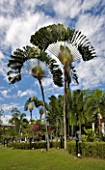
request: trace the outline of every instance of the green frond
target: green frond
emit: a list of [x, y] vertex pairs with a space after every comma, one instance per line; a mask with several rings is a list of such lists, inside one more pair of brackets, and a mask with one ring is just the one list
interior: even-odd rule
[[[86, 37], [86, 36], [81, 33], [81, 31], [77, 31], [73, 29], [67, 28], [64, 25], [60, 24], [56, 24], [58, 25], [53, 24], [46, 27], [44, 27], [38, 30], [35, 34], [31, 36], [31, 43], [37, 46], [42, 50], [46, 50], [50, 44], [56, 44], [58, 42], [68, 42], [68, 45], [73, 46], [71, 47], [74, 51], [74, 47], [78, 50], [73, 53], [73, 54], [76, 60], [80, 58], [79, 54], [81, 55], [82, 59], [86, 61], [91, 59], [97, 56], [96, 55], [94, 48]], [[76, 58], [75, 56], [76, 54]]]
[[15, 84], [13, 83], [17, 82], [21, 80], [21, 75], [19, 74], [13, 77], [9, 76], [8, 79], [10, 84]]

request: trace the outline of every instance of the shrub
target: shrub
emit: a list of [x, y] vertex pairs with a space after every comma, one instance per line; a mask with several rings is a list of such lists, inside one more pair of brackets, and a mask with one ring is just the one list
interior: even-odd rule
[[[23, 142], [10, 142], [8, 145], [8, 147], [11, 147], [15, 149], [27, 149], [25, 150], [30, 149], [39, 149], [46, 148], [46, 142], [31, 142], [33, 143], [27, 142], [29, 143]], [[63, 142], [61, 147], [61, 143], [58, 141], [54, 141], [56, 142], [50, 142], [50, 147], [53, 148], [51, 147], [58, 148], [63, 148], [64, 145]]]
[[[81, 153], [82, 155], [82, 157], [87, 157], [100, 158], [105, 159], [105, 142], [79, 142], [78, 146], [79, 145], [78, 153]], [[76, 155], [76, 143], [74, 142], [68, 142], [67, 145], [67, 150], [68, 150], [70, 154], [75, 155]]]
[[26, 143], [20, 142], [22, 143], [16, 142], [12, 142], [8, 144], [8, 147], [11, 147], [15, 149], [37, 149], [46, 148], [46, 142], [38, 142], [30, 143]]

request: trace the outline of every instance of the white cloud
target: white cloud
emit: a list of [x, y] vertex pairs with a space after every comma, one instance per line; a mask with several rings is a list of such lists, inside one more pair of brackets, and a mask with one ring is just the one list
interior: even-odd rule
[[78, 85], [84, 89], [93, 88], [97, 88], [97, 87], [105, 84], [105, 59], [101, 58], [96, 58], [87, 62], [83, 62], [79, 64], [76, 68], [79, 80], [80, 85]]
[[0, 62], [3, 58], [4, 60], [4, 56], [2, 52], [0, 50]]
[[1, 120], [3, 125], [8, 125], [9, 124], [9, 120], [13, 117], [10, 115], [6, 115], [4, 116], [5, 115], [1, 116]]
[[[35, 30], [39, 29], [43, 24], [43, 26], [48, 24], [52, 23], [52, 19], [51, 18], [46, 16], [42, 13], [36, 13], [31, 15], [28, 11], [25, 16], [12, 19], [11, 17], [11, 23], [8, 28], [8, 29], [7, 33], [6, 31], [5, 44], [9, 45], [8, 44], [13, 48], [11, 49], [16, 50], [14, 49], [19, 48], [26, 45], [30, 44], [30, 37], [35, 31]], [[46, 21], [46, 22], [43, 21], [47, 20]]]
[[16, 107], [19, 108], [19, 105], [16, 103], [11, 103], [7, 104], [2, 104], [2, 108], [4, 112], [4, 115], [7, 110], [10, 115], [10, 113], [12, 108]]
[[0, 75], [3, 75], [5, 78], [6, 74], [6, 66], [4, 62], [4, 59], [5, 57], [1, 51], [0, 52]]
[[84, 0], [82, 6], [83, 11], [87, 10], [91, 10], [90, 9], [97, 6], [101, 1], [99, 0], [93, 0], [95, 1], [88, 0]]
[[56, 15], [57, 15], [61, 18], [67, 18], [67, 17], [71, 18], [71, 19], [75, 17], [80, 13], [81, 7], [81, 2], [83, 1], [79, 0], [81, 1], [73, 0], [74, 1], [66, 0], [67, 1], [61, 0], [57, 0], [59, 1], [53, 1], [53, 6], [56, 13]]
[[99, 56], [105, 56], [105, 37], [104, 39], [105, 35], [104, 37], [105, 33], [105, 15], [99, 15], [101, 16], [97, 15], [97, 16], [90, 14], [84, 14], [80, 16], [79, 16], [78, 20], [76, 24], [76, 28], [77, 30], [81, 30], [83, 34], [87, 36], [94, 47], [96, 51], [96, 54]]
[[11, 96], [7, 94], [11, 91], [9, 90], [2, 90], [1, 92], [0, 90], [1, 95], [5, 98], [9, 98]]
[[22, 97], [30, 95], [31, 96], [36, 94], [35, 91], [30, 90], [32, 89], [26, 89], [28, 90], [24, 91], [19, 90], [17, 94], [17, 96], [21, 98]]

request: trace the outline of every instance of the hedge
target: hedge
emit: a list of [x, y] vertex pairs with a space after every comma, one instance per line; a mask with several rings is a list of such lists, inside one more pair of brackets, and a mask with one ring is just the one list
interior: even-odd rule
[[[82, 157], [87, 157], [98, 158], [105, 159], [105, 142], [79, 142], [78, 145], [79, 146], [78, 149], [78, 153], [80, 153]], [[8, 147], [11, 147], [15, 149], [39, 149], [46, 148], [46, 142], [38, 142], [30, 143], [26, 143], [20, 142], [22, 143], [16, 142], [12, 142], [8, 144]], [[68, 150], [70, 154], [75, 155], [76, 155], [76, 142], [74, 141], [69, 141], [71, 142], [67, 142], [67, 150]], [[56, 141], [57, 142], [50, 143], [50, 147], [59, 148], [64, 148], [63, 147], [63, 144], [62, 147], [61, 147], [61, 143]]]
[[[31, 143], [27, 142], [29, 143], [23, 142], [10, 142], [9, 144], [8, 142], [8, 147], [10, 147], [11, 149], [11, 147], [15, 149], [37, 149], [46, 148], [46, 142], [37, 142]], [[59, 148], [60, 149], [64, 147], [64, 144], [57, 141], [53, 142], [50, 142], [50, 148], [54, 147], [55, 148]]]
[[40, 142], [28, 143], [24, 142], [26, 143], [20, 142], [12, 142], [8, 144], [8, 147], [11, 147], [15, 149], [26, 149], [24, 150], [31, 149], [37, 149], [46, 148], [46, 142]]
[[[79, 142], [78, 145], [79, 149], [78, 147], [78, 153], [80, 153], [82, 157], [87, 157], [98, 158], [105, 159], [105, 142]], [[74, 142], [68, 142], [67, 145], [67, 150], [68, 150], [70, 154], [75, 155], [76, 155], [76, 143]]]

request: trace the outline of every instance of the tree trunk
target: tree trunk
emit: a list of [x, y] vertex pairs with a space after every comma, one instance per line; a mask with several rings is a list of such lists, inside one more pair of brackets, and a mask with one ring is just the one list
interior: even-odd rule
[[71, 134], [73, 140], [74, 132], [74, 125], [72, 125], [71, 128]]
[[45, 116], [45, 125], [46, 131], [46, 135], [47, 149], [46, 150], [50, 149], [49, 148], [49, 141], [48, 130], [46, 116], [46, 110], [45, 103], [44, 92], [41, 80], [39, 78], [38, 80], [39, 82], [42, 95], [43, 104]]
[[67, 129], [66, 124], [66, 116], [67, 118], [66, 109], [66, 93], [67, 95], [66, 86], [66, 67], [64, 64], [64, 116], [63, 114], [64, 118], [64, 149], [68, 148], [67, 147], [67, 134], [66, 136], [67, 132], [67, 130], [66, 127]]
[[32, 120], [32, 111], [30, 109], [30, 123]]
[[82, 129], [81, 124], [80, 122], [79, 127], [79, 140], [81, 140]]

